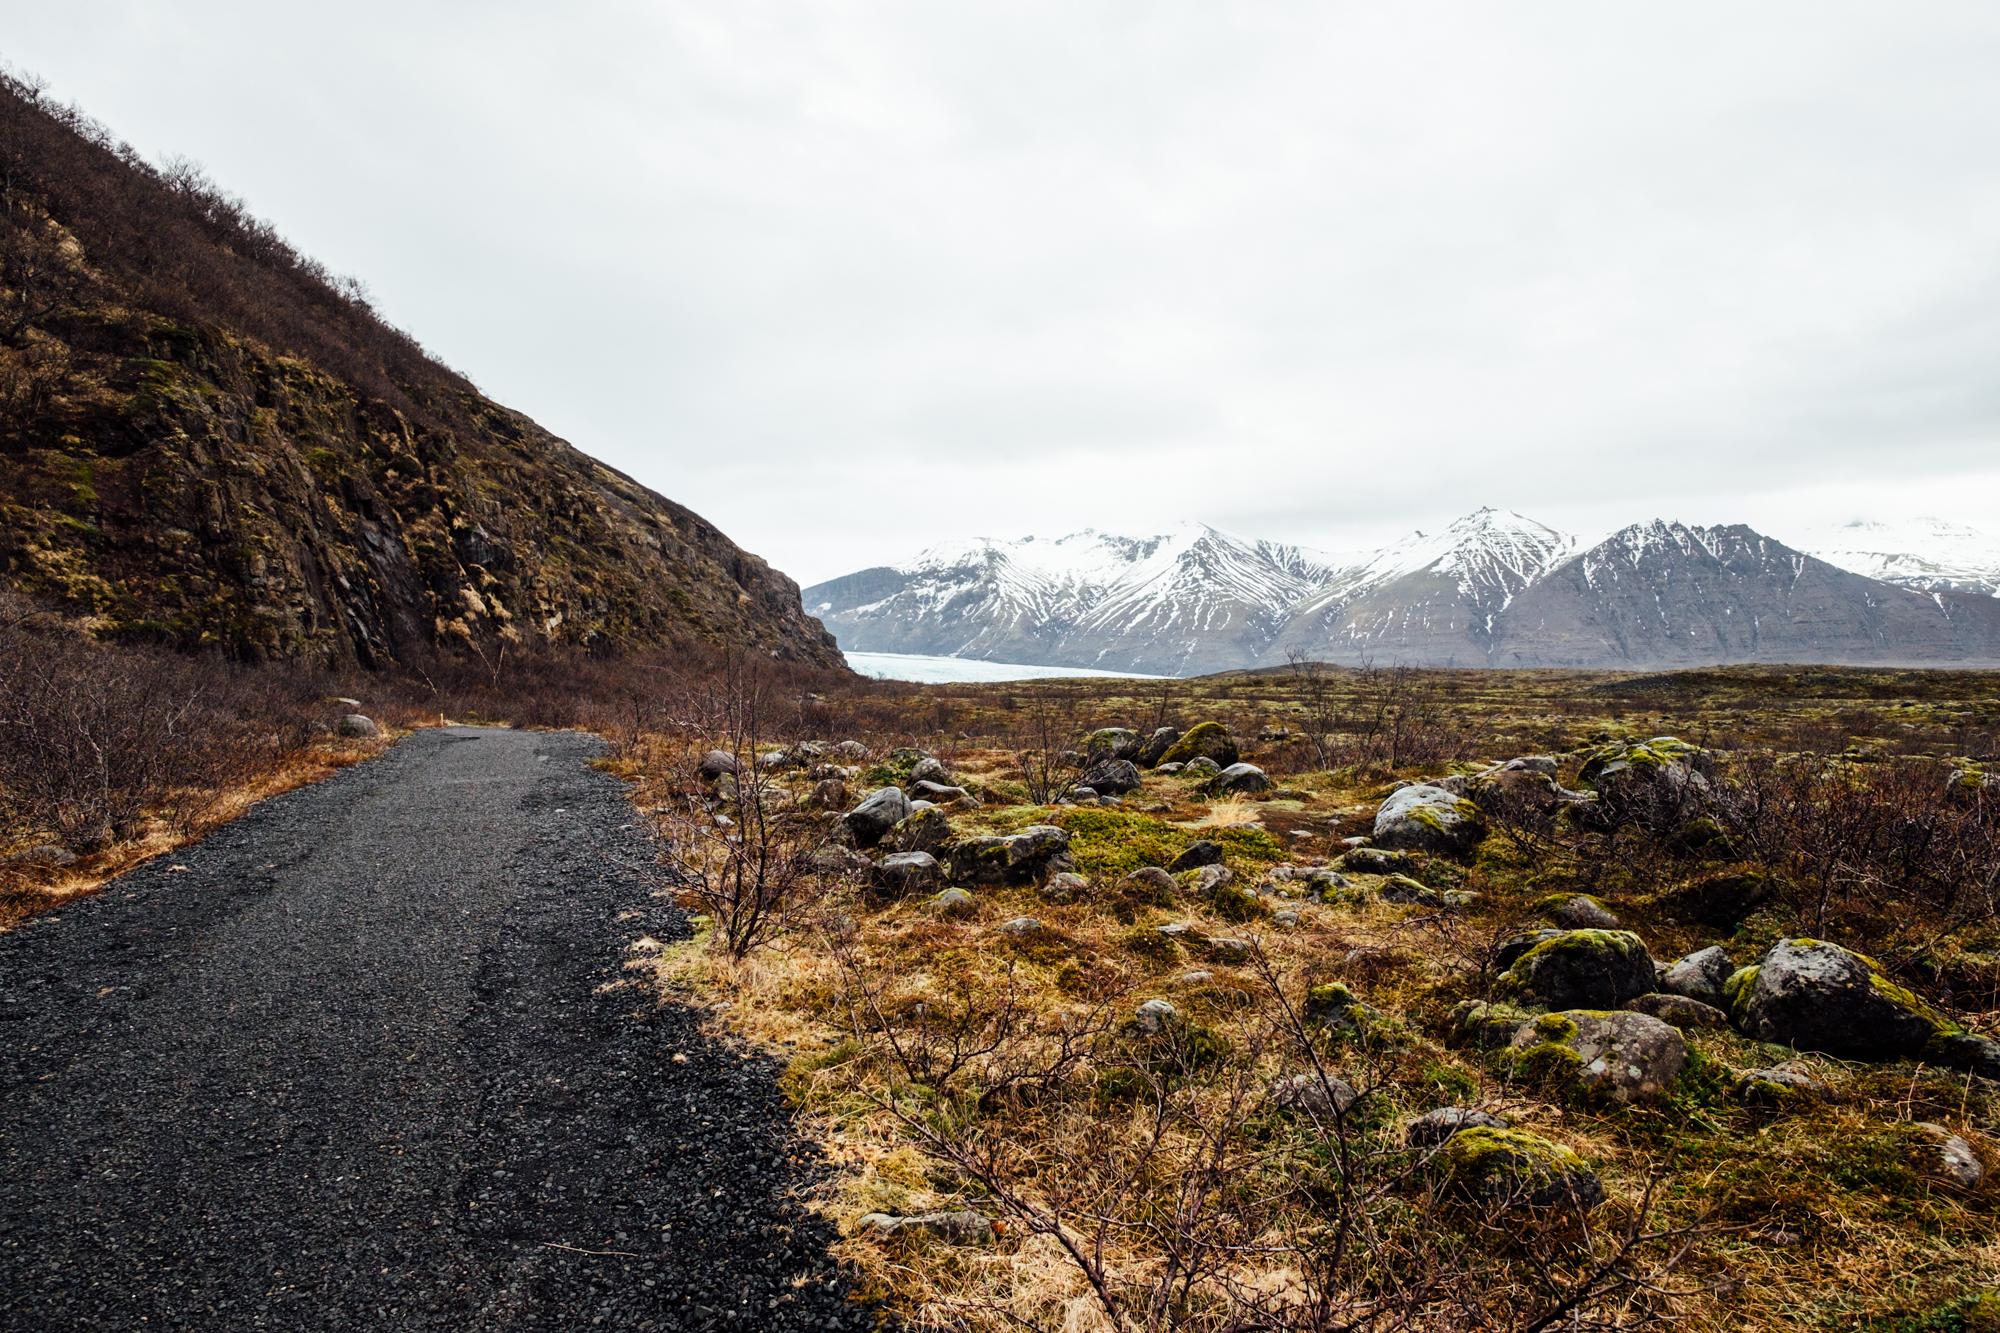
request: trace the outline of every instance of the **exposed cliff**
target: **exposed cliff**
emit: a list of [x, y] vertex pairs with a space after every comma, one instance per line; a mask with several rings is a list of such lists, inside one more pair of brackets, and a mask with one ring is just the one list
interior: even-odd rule
[[828, 666], [842, 661], [830, 635], [802, 610], [797, 586], [685, 508], [650, 491], [484, 396], [374, 316], [355, 288], [301, 257], [200, 177], [151, 169], [78, 114], [39, 105], [17, 84], [0, 91], [0, 163], [5, 189], [0, 266], [0, 579], [94, 619], [100, 633], [221, 647], [240, 656], [382, 663], [445, 646], [498, 654], [511, 644], [550, 641], [605, 649], [679, 643], [728, 644]]

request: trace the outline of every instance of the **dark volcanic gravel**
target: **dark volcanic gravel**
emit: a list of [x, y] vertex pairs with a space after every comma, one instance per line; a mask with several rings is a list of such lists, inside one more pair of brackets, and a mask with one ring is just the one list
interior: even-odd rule
[[265, 804], [208, 839], [0, 940], [0, 1329], [854, 1329], [873, 1321], [847, 1301], [825, 1253], [830, 1233], [790, 1198], [822, 1168], [790, 1135], [772, 1064], [702, 1038], [693, 1015], [619, 982], [623, 947], [642, 936], [685, 937], [684, 919], [638, 873], [654, 856], [615, 780], [583, 767], [595, 744], [581, 735], [458, 728], [413, 736], [379, 759]]

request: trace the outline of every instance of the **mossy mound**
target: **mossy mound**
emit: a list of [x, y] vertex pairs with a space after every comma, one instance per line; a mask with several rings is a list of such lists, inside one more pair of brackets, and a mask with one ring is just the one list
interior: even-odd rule
[[1561, 1207], [1589, 1209], [1604, 1201], [1603, 1183], [1572, 1150], [1543, 1138], [1521, 1130], [1472, 1127], [1454, 1134], [1439, 1154], [1454, 1187], [1490, 1205], [1539, 1209]]
[[1199, 758], [1207, 758], [1216, 764], [1219, 769], [1225, 769], [1239, 762], [1240, 754], [1237, 743], [1223, 724], [1211, 721], [1198, 724], [1180, 737], [1160, 758], [1159, 763], [1187, 763]]
[[1614, 1009], [1656, 988], [1655, 969], [1649, 952], [1638, 936], [1628, 931], [1587, 929], [1563, 931], [1524, 952], [1496, 982], [1496, 994], [1526, 1006], [1551, 1010], [1586, 1009]]

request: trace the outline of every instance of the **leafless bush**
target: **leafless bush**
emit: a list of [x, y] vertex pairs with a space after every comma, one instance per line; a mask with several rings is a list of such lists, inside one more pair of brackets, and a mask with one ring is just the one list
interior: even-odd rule
[[1294, 691], [1304, 710], [1303, 731], [1319, 767], [1326, 769], [1373, 763], [1393, 768], [1416, 764], [1432, 765], [1466, 758], [1471, 753], [1469, 728], [1451, 709], [1446, 689], [1436, 673], [1404, 665], [1339, 668], [1313, 659], [1296, 647], [1286, 653]]
[[1076, 692], [1050, 686], [1026, 695], [1013, 723], [1016, 765], [1022, 772], [1031, 802], [1048, 806], [1067, 796], [1080, 778], [1080, 770], [1069, 756], [1077, 751], [1085, 733], [1082, 700]]

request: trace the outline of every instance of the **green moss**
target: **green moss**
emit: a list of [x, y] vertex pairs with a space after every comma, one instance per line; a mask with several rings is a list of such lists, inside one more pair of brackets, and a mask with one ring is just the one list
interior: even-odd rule
[[1933, 1041], [1943, 1037], [1957, 1034], [1963, 1030], [1958, 1025], [1947, 1019], [1910, 991], [1889, 981], [1871, 970], [1870, 981], [1874, 990], [1902, 1008], [1924, 1019], [1933, 1029]]
[[1588, 1196], [1582, 1182], [1595, 1183], [1582, 1159], [1567, 1148], [1525, 1131], [1477, 1127], [1455, 1133], [1440, 1153], [1450, 1178], [1459, 1188], [1485, 1195], [1524, 1193], [1524, 1203], [1558, 1203], [1564, 1183], [1575, 1182], [1579, 1193]]
[[1722, 990], [1725, 1008], [1732, 1018], [1740, 1020], [1745, 1005], [1760, 968], [1756, 964], [1738, 969], [1724, 982]]
[[1217, 887], [1210, 896], [1210, 908], [1218, 916], [1231, 922], [1242, 923], [1268, 918], [1272, 913], [1257, 895], [1233, 884], [1225, 884]]
[[1545, 1042], [1566, 1042], [1576, 1037], [1579, 1032], [1578, 1025], [1564, 1013], [1549, 1013], [1537, 1018], [1533, 1025], [1534, 1030]]
[[1225, 726], [1219, 722], [1207, 721], [1197, 725], [1184, 734], [1160, 759], [1160, 763], [1185, 763], [1195, 758], [1204, 756], [1220, 760], [1223, 753], [1234, 756], [1236, 747]]
[[1124, 933], [1119, 942], [1126, 953], [1162, 966], [1173, 964], [1183, 960], [1184, 954], [1178, 941], [1150, 926], [1136, 926]]

